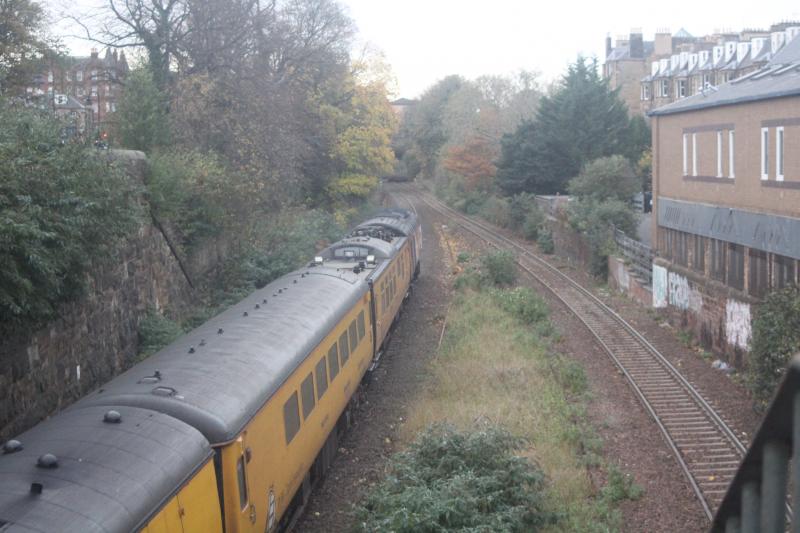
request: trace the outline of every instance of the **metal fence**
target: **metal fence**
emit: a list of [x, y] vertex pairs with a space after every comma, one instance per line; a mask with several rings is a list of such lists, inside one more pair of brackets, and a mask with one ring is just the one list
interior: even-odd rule
[[[796, 354], [774, 398], [714, 518], [711, 529], [712, 533], [748, 533], [752, 532], [777, 533], [786, 531], [787, 521], [792, 521], [791, 531], [800, 532], [800, 519], [790, 511], [800, 506], [800, 354]], [[788, 485], [792, 487], [791, 501], [787, 497]]]
[[652, 248], [636, 240], [629, 237], [622, 231], [615, 228], [614, 233], [615, 241], [631, 269], [637, 277], [644, 281], [645, 286], [652, 286], [652, 264], [654, 256]]

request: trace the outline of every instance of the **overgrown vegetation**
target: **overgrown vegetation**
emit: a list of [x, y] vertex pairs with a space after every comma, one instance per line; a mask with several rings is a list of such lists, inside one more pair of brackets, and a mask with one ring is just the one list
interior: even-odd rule
[[448, 426], [434, 426], [421, 434], [407, 451], [396, 455], [390, 463], [390, 474], [360, 505], [358, 530], [366, 532], [389, 531], [400, 533], [416, 533], [454, 531], [526, 532], [535, 531], [556, 520], [556, 514], [545, 510], [545, 480], [543, 472], [533, 461], [517, 455], [528, 443], [502, 429], [492, 427], [472, 432], [462, 432]]
[[757, 306], [752, 325], [753, 336], [751, 349], [748, 359], [746, 382], [758, 404], [765, 407], [773, 395], [793, 355], [800, 351], [800, 288], [795, 286], [772, 292], [766, 296], [763, 302]]
[[138, 357], [140, 360], [150, 356], [179, 337], [184, 333], [184, 329], [178, 323], [155, 310], [151, 308], [139, 324], [139, 350]]
[[0, 323], [10, 330], [33, 327], [52, 316], [58, 305], [82, 293], [89, 268], [113, 256], [119, 244], [135, 228], [140, 212], [137, 187], [116, 163], [81, 142], [63, 142], [61, 137], [62, 125], [50, 115], [36, 110], [12, 105], [0, 98], [0, 162], [0, 257]]
[[[621, 499], [638, 497], [641, 491], [631, 478], [615, 468], [604, 466], [601, 454], [602, 442], [587, 420], [586, 407], [589, 400], [586, 375], [580, 365], [554, 352], [554, 344], [558, 338], [550, 322], [546, 303], [528, 288], [504, 288], [496, 286], [490, 278], [479, 274], [485, 261], [483, 257], [477, 261], [479, 268], [467, 268], [462, 276], [468, 282], [456, 282], [459, 287], [448, 316], [448, 324], [441, 350], [431, 364], [425, 392], [409, 408], [410, 415], [402, 431], [403, 439], [410, 443], [430, 428], [446, 422], [464, 436], [499, 429], [524, 440], [525, 445], [514, 453], [530, 460], [542, 470], [546, 480], [542, 492], [541, 516], [558, 518], [529, 528], [470, 529], [480, 531], [550, 530], [557, 531], [616, 531], [622, 524], [617, 506]], [[368, 497], [368, 505], [361, 507], [362, 524], [378, 524], [370, 520], [395, 518], [422, 502], [430, 509], [442, 509], [448, 500], [445, 494], [425, 490], [403, 493], [408, 498], [395, 503], [386, 486], [398, 487], [398, 475], [392, 469], [387, 480], [377, 491], [377, 502]], [[593, 487], [586, 468], [607, 469], [609, 482], [597, 493]], [[439, 522], [432, 531], [465, 530], [445, 527]], [[449, 460], [439, 455], [433, 455], [433, 459]], [[413, 455], [405, 455], [403, 460], [413, 460]]]

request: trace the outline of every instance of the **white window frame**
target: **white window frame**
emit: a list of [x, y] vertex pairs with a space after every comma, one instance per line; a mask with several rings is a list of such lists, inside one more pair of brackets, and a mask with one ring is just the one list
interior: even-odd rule
[[716, 132], [717, 136], [717, 177], [722, 179], [723, 175], [723, 135], [721, 129]]
[[83, 81], [83, 72], [82, 70], [78, 70], [77, 72], [76, 70], [76, 81], [80, 82]]
[[729, 130], [729, 147], [729, 178], [734, 179], [735, 177], [735, 156], [734, 158], [735, 150], [735, 130]]
[[686, 96], [686, 80], [684, 79], [680, 79], [676, 81], [676, 97], [679, 98], [685, 98]]
[[692, 132], [692, 175], [696, 177], [698, 175], [697, 168], [698, 167], [697, 162], [697, 134]]
[[768, 155], [769, 141], [769, 128], [763, 127], [761, 130], [761, 180], [768, 180], [769, 176], [769, 165], [768, 167], [769, 159]]
[[669, 95], [669, 81], [668, 79], [665, 79], [661, 80], [661, 96], [664, 97], [668, 97]]
[[776, 181], [784, 181], [784, 174], [785, 170], [784, 165], [784, 126], [780, 126], [776, 128]]
[[682, 142], [683, 150], [683, 176], [688, 176], [688, 134], [684, 132], [683, 137], [683, 144]]

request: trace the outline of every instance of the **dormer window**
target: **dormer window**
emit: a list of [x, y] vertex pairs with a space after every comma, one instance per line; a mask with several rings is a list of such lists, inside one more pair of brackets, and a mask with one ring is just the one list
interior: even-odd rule
[[686, 79], [676, 80], [676, 95], [678, 98], [682, 98], [686, 97]]
[[645, 101], [650, 100], [650, 84], [648, 83], [643, 83], [641, 86], [641, 100]]

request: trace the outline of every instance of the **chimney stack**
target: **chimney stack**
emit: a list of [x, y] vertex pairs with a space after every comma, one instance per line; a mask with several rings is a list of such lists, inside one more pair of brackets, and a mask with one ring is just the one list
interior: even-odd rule
[[630, 33], [630, 57], [633, 59], [643, 59], [644, 57], [643, 36], [641, 30], [635, 30]]
[[611, 38], [609, 34], [608, 33], [605, 39], [605, 55], [606, 59], [610, 56], [612, 49], [612, 42]]

